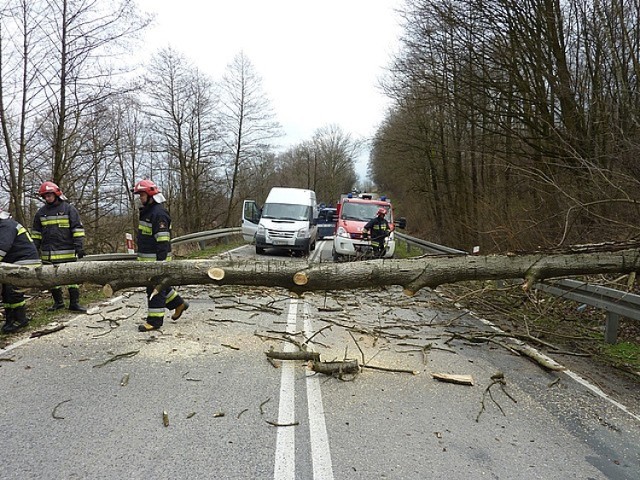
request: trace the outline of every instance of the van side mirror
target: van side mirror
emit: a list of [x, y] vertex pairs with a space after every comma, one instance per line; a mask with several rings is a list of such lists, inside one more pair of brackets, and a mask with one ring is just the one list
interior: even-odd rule
[[394, 222], [395, 226], [396, 226], [401, 229], [405, 229], [406, 227], [406, 218], [404, 217], [400, 217]]

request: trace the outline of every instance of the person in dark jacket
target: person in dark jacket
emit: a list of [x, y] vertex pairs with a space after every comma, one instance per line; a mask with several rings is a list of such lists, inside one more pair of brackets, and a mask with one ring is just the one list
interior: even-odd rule
[[[170, 216], [162, 204], [165, 199], [156, 184], [149, 180], [140, 180], [133, 188], [133, 193], [139, 196], [141, 206], [140, 210], [137, 240], [138, 254], [138, 261], [171, 261], [171, 256], [170, 230], [171, 224]], [[146, 322], [138, 326], [138, 331], [145, 332], [158, 329], [162, 327], [164, 320], [165, 309], [175, 310], [171, 318], [177, 321], [190, 305], [172, 287], [168, 287], [152, 296], [155, 286], [148, 286], [146, 290], [148, 307]]]
[[363, 228], [363, 233], [369, 235], [371, 239], [371, 244], [375, 256], [382, 257], [385, 252], [385, 239], [390, 233], [390, 227], [388, 222], [385, 218], [386, 210], [382, 207], [378, 209], [376, 217], [370, 220]]
[[[22, 265], [29, 267], [36, 267], [41, 265], [37, 250], [27, 230], [20, 224], [11, 218], [8, 212], [0, 210], [0, 262]], [[27, 325], [29, 321], [26, 311], [26, 301], [23, 293], [11, 285], [2, 284], [2, 298], [5, 316], [5, 321], [1, 331], [5, 333], [13, 333]]]
[[[33, 241], [40, 252], [42, 261], [54, 264], [73, 262], [84, 257], [84, 250], [83, 245], [85, 232], [77, 209], [69, 203], [59, 187], [54, 182], [46, 181], [40, 187], [38, 193], [46, 203], [37, 212], [34, 218], [32, 233]], [[69, 310], [81, 312], [86, 312], [86, 308], [80, 305], [79, 301], [80, 295], [79, 284], [67, 285], [70, 299]], [[62, 287], [58, 286], [50, 289], [55, 303], [47, 310], [52, 311], [65, 308]]]

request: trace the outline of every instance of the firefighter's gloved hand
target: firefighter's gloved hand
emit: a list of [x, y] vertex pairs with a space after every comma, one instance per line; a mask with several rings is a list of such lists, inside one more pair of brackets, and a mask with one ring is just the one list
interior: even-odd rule
[[80, 248], [81, 249], [76, 249], [76, 255], [78, 259], [82, 259], [85, 255], [85, 254], [84, 250]]

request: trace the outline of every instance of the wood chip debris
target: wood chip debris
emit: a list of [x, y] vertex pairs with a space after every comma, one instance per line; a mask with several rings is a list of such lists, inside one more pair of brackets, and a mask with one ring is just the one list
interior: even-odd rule
[[162, 414], [162, 419], [164, 427], [168, 427], [169, 425], [169, 418], [168, 413], [165, 409]]
[[56, 324], [40, 330], [34, 331], [30, 334], [30, 338], [36, 338], [56, 332], [61, 330], [65, 328], [67, 326], [63, 324]]
[[434, 379], [444, 382], [464, 385], [473, 386], [474, 384], [473, 377], [470, 375], [453, 374], [439, 373], [433, 373], [431, 374]]

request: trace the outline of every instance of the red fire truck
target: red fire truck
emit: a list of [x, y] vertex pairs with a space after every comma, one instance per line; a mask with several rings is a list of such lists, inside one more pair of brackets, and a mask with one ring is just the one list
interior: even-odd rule
[[363, 233], [363, 228], [369, 220], [375, 218], [379, 209], [384, 208], [387, 212], [385, 218], [389, 222], [391, 233], [385, 240], [385, 247], [382, 258], [393, 258], [396, 244], [395, 233], [395, 228], [406, 228], [406, 222], [404, 218], [395, 219], [392, 205], [389, 199], [383, 196], [378, 197], [374, 194], [366, 193], [351, 193], [342, 196], [337, 206], [337, 219], [332, 251], [334, 261], [364, 258], [371, 258], [372, 249], [370, 240]]

